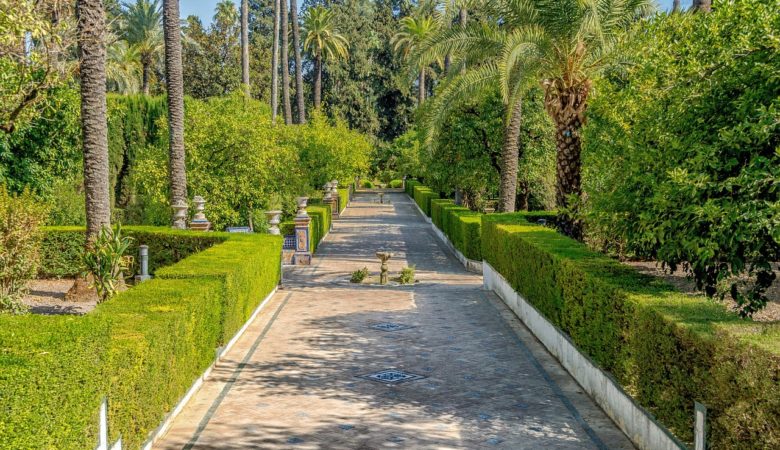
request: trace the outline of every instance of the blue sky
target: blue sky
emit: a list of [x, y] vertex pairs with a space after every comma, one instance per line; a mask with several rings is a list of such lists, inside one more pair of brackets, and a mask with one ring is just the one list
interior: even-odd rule
[[[215, 7], [219, 0], [180, 0], [180, 6], [181, 14], [183, 18], [193, 14], [199, 16], [205, 24], [211, 23]], [[663, 9], [667, 9], [671, 8], [672, 0], [659, 0], [659, 3]], [[690, 6], [692, 0], [682, 0], [682, 6], [686, 7]], [[233, 1], [238, 4], [238, 0]]]

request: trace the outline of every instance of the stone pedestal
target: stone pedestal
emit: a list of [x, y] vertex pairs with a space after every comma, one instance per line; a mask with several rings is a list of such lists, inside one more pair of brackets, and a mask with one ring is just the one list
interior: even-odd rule
[[209, 231], [211, 224], [206, 218], [204, 213], [206, 200], [200, 196], [195, 196], [193, 199], [193, 204], [195, 205], [196, 213], [193, 218], [190, 224], [190, 229], [194, 231]]
[[139, 251], [140, 273], [135, 278], [135, 282], [140, 283], [149, 280], [151, 277], [148, 270], [148, 246], [144, 245], [139, 245]]
[[295, 228], [295, 254], [292, 262], [296, 265], [311, 265], [312, 256], [310, 246], [310, 230], [309, 226], [311, 219], [308, 215], [304, 216], [298, 216], [294, 218]]
[[269, 234], [276, 235], [280, 235], [281, 233], [279, 226], [280, 222], [281, 222], [280, 217], [283, 211], [276, 210], [272, 211], [268, 211], [265, 213], [267, 217], [269, 225], [269, 229], [268, 230]]
[[338, 180], [332, 180], [330, 184], [331, 188], [331, 196], [333, 200], [333, 207], [332, 212], [333, 218], [337, 218], [340, 216], [341, 204], [340, 197], [338, 191]]
[[172, 228], [181, 230], [185, 230], [187, 227], [186, 223], [188, 207], [185, 203], [178, 203], [171, 206], [174, 211], [173, 218], [173, 224]]

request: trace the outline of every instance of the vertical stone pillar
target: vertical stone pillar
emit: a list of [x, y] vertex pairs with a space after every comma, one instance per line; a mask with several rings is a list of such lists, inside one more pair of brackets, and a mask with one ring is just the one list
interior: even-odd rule
[[341, 206], [341, 200], [338, 191], [338, 180], [332, 180], [330, 184], [331, 186], [332, 199], [333, 203], [332, 215], [334, 219], [339, 218], [340, 214]]
[[295, 265], [310, 265], [312, 258], [310, 246], [310, 226], [311, 219], [306, 210], [308, 197], [299, 197], [297, 199], [299, 211], [294, 219], [295, 227], [295, 242], [296, 247], [293, 261]]

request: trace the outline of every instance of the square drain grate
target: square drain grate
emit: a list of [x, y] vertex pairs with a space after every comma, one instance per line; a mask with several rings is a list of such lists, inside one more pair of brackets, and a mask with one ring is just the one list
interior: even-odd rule
[[370, 328], [377, 330], [390, 332], [404, 330], [408, 329], [413, 328], [413, 326], [405, 325], [400, 323], [390, 322], [380, 322], [382, 323], [377, 323], [370, 325]]
[[407, 372], [397, 369], [387, 369], [357, 377], [390, 385], [394, 385], [410, 381], [418, 380], [426, 378], [425, 376]]

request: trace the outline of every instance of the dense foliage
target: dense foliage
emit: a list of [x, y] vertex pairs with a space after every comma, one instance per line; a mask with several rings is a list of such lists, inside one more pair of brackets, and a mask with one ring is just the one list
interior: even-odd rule
[[632, 397], [684, 441], [692, 442], [694, 400], [707, 405], [710, 429], [708, 443], [713, 448], [772, 448], [780, 445], [780, 339], [778, 327], [768, 324], [746, 323], [724, 307], [701, 297], [680, 293], [659, 280], [639, 274], [631, 268], [587, 249], [585, 245], [563, 236], [552, 228], [529, 224], [524, 213], [483, 215], [482, 234], [482, 252], [486, 261], [506, 279], [510, 285], [557, 327], [567, 334], [578, 348], [602, 368], [610, 372]]
[[636, 38], [625, 44], [620, 52], [629, 62], [616, 65], [597, 87], [598, 95], [592, 106], [585, 137], [587, 162], [586, 186], [590, 201], [592, 230], [600, 234], [594, 237], [615, 237], [631, 252], [659, 259], [672, 268], [681, 265], [689, 270], [709, 294], [728, 292], [737, 301], [743, 314], [750, 314], [765, 305], [764, 291], [774, 278], [770, 264], [780, 259], [780, 194], [776, 181], [780, 173], [780, 46], [774, 31], [780, 29], [779, 1], [740, 0], [719, 3], [711, 14], [677, 14], [661, 16], [640, 25]]

